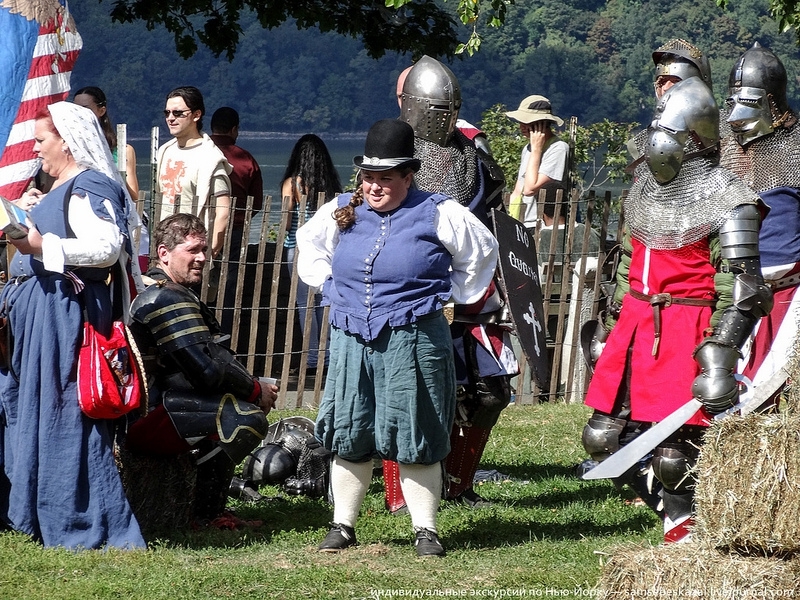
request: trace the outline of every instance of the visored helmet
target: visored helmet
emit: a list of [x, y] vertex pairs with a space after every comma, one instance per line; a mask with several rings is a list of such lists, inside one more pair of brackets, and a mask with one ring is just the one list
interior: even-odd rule
[[292, 452], [279, 444], [270, 443], [263, 446], [260, 446], [245, 458], [242, 469], [242, 475], [245, 480], [250, 481], [257, 485], [270, 484], [276, 485], [281, 484], [288, 478], [295, 474], [297, 466], [297, 459]]
[[708, 59], [700, 49], [683, 39], [676, 38], [670, 40], [655, 50], [651, 55], [656, 68], [655, 79], [664, 76], [673, 76], [683, 80], [698, 76], [711, 90], [712, 84], [710, 65]]
[[744, 146], [754, 140], [772, 133], [777, 124], [789, 110], [786, 94], [787, 82], [787, 74], [784, 66], [776, 55], [757, 42], [739, 58], [732, 69], [729, 78], [729, 96], [726, 102], [730, 114], [727, 120], [740, 145]]
[[692, 77], [676, 84], [667, 91], [658, 102], [652, 123], [648, 129], [648, 136], [644, 151], [646, 161], [656, 180], [663, 184], [673, 180], [679, 172], [687, 151], [700, 151], [717, 145], [719, 140], [719, 111], [711, 91], [699, 77]]
[[461, 91], [457, 78], [447, 66], [437, 60], [425, 55], [409, 71], [403, 86], [401, 101], [401, 118], [412, 126], [416, 136], [430, 141], [442, 146], [446, 145], [453, 133], [461, 104]]
[[261, 445], [257, 448], [245, 459], [242, 469], [243, 478], [258, 485], [267, 484], [281, 484], [288, 478], [295, 475], [302, 450], [309, 440], [314, 440], [314, 423], [310, 419], [300, 416], [292, 416], [280, 420], [269, 427], [267, 434]]

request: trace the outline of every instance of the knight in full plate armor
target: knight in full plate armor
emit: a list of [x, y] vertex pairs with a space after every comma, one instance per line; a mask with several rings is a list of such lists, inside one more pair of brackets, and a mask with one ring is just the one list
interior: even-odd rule
[[[657, 102], [674, 84], [695, 76], [712, 89], [711, 73], [708, 59], [700, 49], [688, 41], [678, 38], [672, 38], [653, 51], [652, 58], [655, 68], [653, 85]], [[652, 454], [648, 454], [624, 474], [613, 480], [619, 489], [626, 485], [636, 492], [639, 498], [662, 518], [664, 517], [661, 483], [652, 476]], [[583, 462], [577, 469], [580, 476], [595, 466], [611, 452], [631, 442], [650, 425], [631, 419], [630, 397], [626, 395], [614, 408], [612, 416], [615, 421], [612, 430], [613, 443], [610, 451], [594, 452], [592, 458]], [[588, 322], [582, 332], [583, 352], [593, 367], [603, 348], [609, 330], [602, 323], [614, 323], [619, 310], [619, 302], [612, 299], [610, 307], [598, 320]], [[629, 151], [634, 160], [628, 168], [629, 172], [646, 160], [644, 153], [648, 143], [649, 129], [643, 129], [628, 144]], [[593, 435], [588, 429], [585, 435]]]
[[[458, 386], [456, 415], [450, 441], [451, 449], [445, 463], [445, 498], [474, 507], [488, 504], [473, 490], [473, 480], [491, 430], [503, 409], [509, 404], [511, 395], [510, 379], [520, 371], [514, 355], [508, 330], [495, 323], [504, 308], [497, 287], [493, 282], [482, 301], [475, 305], [455, 307], [452, 331]], [[491, 208], [503, 209], [502, 196], [505, 181], [502, 171], [489, 154], [475, 145], [456, 125], [461, 104], [461, 91], [457, 78], [447, 66], [428, 56], [423, 56], [407, 73], [400, 98], [401, 118], [413, 127], [415, 134], [415, 157], [423, 162], [414, 179], [419, 189], [448, 195], [467, 207], [491, 230]], [[399, 483], [399, 465], [390, 461], [383, 461], [387, 508], [396, 513], [406, 506]]]
[[132, 415], [125, 441], [128, 452], [149, 455], [171, 455], [189, 452], [195, 453], [197, 467], [194, 512], [197, 519], [213, 519], [223, 512], [234, 469], [263, 439], [267, 431], [266, 413], [274, 404], [277, 388], [253, 377], [228, 349], [218, 344], [219, 326], [211, 311], [201, 303], [189, 286], [200, 280], [207, 249], [205, 225], [193, 215], [179, 213], [161, 221], [154, 232], [153, 242], [158, 254], [158, 265], [147, 272], [149, 286], [136, 297], [131, 307], [131, 332], [141, 352], [148, 380], [149, 404], [147, 416]]
[[610, 312], [605, 325], [612, 329], [599, 356], [585, 402], [595, 410], [583, 432], [583, 444], [594, 460], [602, 460], [618, 449], [628, 419], [644, 424], [662, 420], [695, 396], [704, 406], [679, 429], [654, 449], [651, 462], [653, 473], [662, 485], [665, 542], [688, 540], [693, 512], [693, 481], [688, 471], [696, 459], [702, 434], [711, 416], [736, 405], [740, 388], [734, 376], [741, 349], [757, 321], [771, 310], [772, 297], [761, 276], [758, 241], [762, 205], [758, 197], [740, 180], [719, 165], [719, 111], [709, 87], [697, 76], [676, 83], [660, 97], [624, 208], [626, 218], [623, 245], [614, 300], [617, 310]]
[[[780, 59], [768, 49], [756, 43], [737, 60], [729, 75], [729, 94], [724, 112], [731, 131], [721, 142], [721, 165], [738, 176], [759, 195], [770, 211], [761, 228], [759, 238], [762, 271], [765, 281], [773, 291], [775, 308], [759, 322], [753, 339], [741, 365], [744, 381], [755, 388], [786, 366], [798, 335], [800, 275], [800, 131], [797, 114], [789, 107], [786, 96], [787, 73]], [[781, 389], [766, 402], [775, 405]]]

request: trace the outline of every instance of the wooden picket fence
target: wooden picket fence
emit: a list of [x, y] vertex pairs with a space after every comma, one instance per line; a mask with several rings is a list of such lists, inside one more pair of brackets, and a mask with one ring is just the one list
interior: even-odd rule
[[[209, 284], [203, 287], [201, 299], [214, 309], [217, 318], [230, 335], [228, 343], [239, 359], [256, 376], [280, 378], [282, 392], [278, 401], [278, 408], [316, 407], [321, 399], [325, 372], [322, 359], [314, 369], [307, 368], [313, 299], [312, 292], [304, 300], [307, 307], [305, 323], [299, 323], [297, 305], [297, 270], [289, 270], [284, 249], [288, 197], [277, 210], [273, 210], [271, 197], [267, 195], [260, 215], [254, 217], [252, 209], [253, 199], [249, 197], [244, 211], [243, 242], [238, 256], [230, 256], [232, 212], [221, 259], [206, 265], [205, 282], [219, 281], [217, 292]], [[558, 254], [551, 247], [548, 261], [540, 267], [545, 314], [556, 322], [555, 333], [547, 336], [551, 375], [549, 385], [542, 386], [530, 379], [530, 369], [520, 349], [516, 348], [522, 372], [511, 381], [515, 390], [514, 401], [521, 405], [556, 399], [581, 402], [588, 379], [579, 346], [579, 331], [582, 323], [595, 317], [602, 301], [601, 284], [610, 279], [614, 266], [613, 240], [620, 239], [619, 226], [610, 222], [612, 202], [611, 191], [600, 197], [590, 194], [585, 200], [572, 197], [565, 239], [567, 262], [557, 263], [553, 258]], [[574, 226], [579, 210], [583, 222], [592, 226], [606, 242], [595, 257], [598, 269], [587, 269], [587, 261], [580, 260], [578, 268], [569, 262], [572, 246], [581, 242], [574, 239]], [[156, 196], [147, 208], [153, 224], [173, 211], [166, 208]], [[324, 355], [328, 341], [327, 308], [324, 323], [319, 335], [319, 357]], [[299, 207], [302, 222], [306, 201], [303, 197]], [[209, 222], [213, 223], [214, 205], [209, 207]], [[540, 230], [537, 226], [534, 237], [538, 248]], [[145, 205], [144, 192], [139, 203], [142, 209]]]

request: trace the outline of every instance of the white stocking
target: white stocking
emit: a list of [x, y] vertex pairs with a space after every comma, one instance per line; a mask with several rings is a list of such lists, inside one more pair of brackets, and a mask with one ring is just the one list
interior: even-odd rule
[[360, 508], [368, 489], [371, 480], [373, 465], [371, 460], [364, 462], [353, 462], [342, 459], [338, 455], [334, 455], [331, 466], [331, 486], [334, 504], [333, 522], [354, 527]]
[[410, 464], [399, 464], [400, 483], [412, 521], [413, 527], [429, 529], [436, 532], [436, 517], [442, 494], [442, 467], [440, 462], [432, 465]]

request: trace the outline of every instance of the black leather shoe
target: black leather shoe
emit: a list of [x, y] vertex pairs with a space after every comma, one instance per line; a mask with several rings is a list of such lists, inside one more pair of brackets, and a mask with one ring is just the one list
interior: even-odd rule
[[428, 529], [421, 528], [416, 530], [415, 548], [417, 555], [421, 557], [428, 556], [444, 556], [446, 553], [444, 548], [440, 542], [437, 533]]
[[488, 508], [492, 503], [479, 495], [471, 487], [452, 499], [453, 502], [464, 505], [470, 508]]
[[335, 523], [331, 523], [331, 528], [326, 537], [318, 547], [318, 551], [332, 553], [341, 551], [349, 547], [357, 545], [354, 528], [341, 524]]

